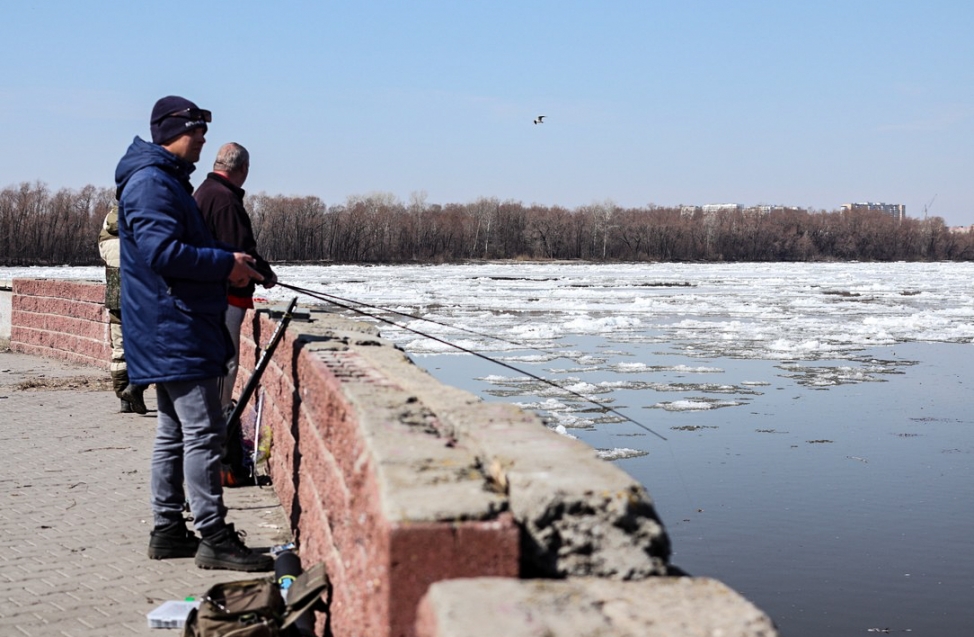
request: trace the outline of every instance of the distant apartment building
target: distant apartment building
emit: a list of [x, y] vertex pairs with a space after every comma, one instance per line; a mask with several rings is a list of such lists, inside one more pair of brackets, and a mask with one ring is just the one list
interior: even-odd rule
[[729, 203], [725, 204], [708, 204], [701, 207], [702, 211], [706, 214], [733, 212], [741, 212], [744, 207], [740, 204], [736, 204]]
[[760, 204], [759, 205], [753, 206], [747, 209], [748, 212], [756, 213], [762, 215], [767, 215], [773, 212], [782, 212], [786, 209], [783, 205]]
[[906, 216], [906, 207], [902, 204], [892, 204], [869, 202], [864, 202], [860, 203], [854, 203], [844, 204], [840, 207], [842, 211], [858, 212], [865, 211], [878, 211], [888, 215], [898, 221], [902, 221]]
[[724, 204], [709, 204], [701, 206], [689, 205], [681, 205], [680, 210], [681, 216], [688, 217], [692, 216], [699, 212], [709, 215], [725, 213], [741, 213], [765, 215], [774, 212], [784, 210], [784, 206], [763, 204], [755, 206], [746, 207], [741, 204], [729, 203]]

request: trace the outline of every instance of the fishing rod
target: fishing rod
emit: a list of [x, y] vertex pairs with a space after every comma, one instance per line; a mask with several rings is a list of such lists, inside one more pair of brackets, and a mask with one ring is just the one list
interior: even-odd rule
[[311, 290], [282, 283], [278, 281], [276, 285], [311, 296], [320, 295], [328, 298], [323, 300], [333, 299], [345, 303], [352, 303], [358, 306], [393, 314], [406, 318], [432, 323], [443, 327], [481, 337], [499, 341], [523, 349], [538, 349], [530, 345], [513, 341], [497, 336], [445, 323], [432, 319], [373, 305], [363, 302], [345, 298], [319, 291]]
[[[289, 285], [278, 281], [277, 285], [306, 295], [389, 325], [415, 334], [487, 361], [526, 376], [569, 394], [594, 405], [606, 412], [614, 414], [667, 442], [667, 438], [645, 425], [609, 406], [573, 390], [561, 386], [545, 378], [483, 354], [380, 316], [352, 306], [344, 302], [336, 300], [338, 297], [324, 293]], [[350, 303], [354, 303], [380, 311], [385, 309], [359, 302], [344, 300]], [[411, 315], [404, 315], [413, 318], [425, 320]], [[391, 310], [387, 310], [393, 313], [402, 314]]]

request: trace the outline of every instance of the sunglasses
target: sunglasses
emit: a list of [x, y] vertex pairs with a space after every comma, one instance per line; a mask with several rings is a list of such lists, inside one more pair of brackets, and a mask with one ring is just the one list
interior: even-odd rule
[[189, 108], [167, 114], [158, 121], [171, 117], [187, 119], [195, 121], [202, 120], [207, 123], [212, 123], [212, 114], [210, 110], [195, 108]]

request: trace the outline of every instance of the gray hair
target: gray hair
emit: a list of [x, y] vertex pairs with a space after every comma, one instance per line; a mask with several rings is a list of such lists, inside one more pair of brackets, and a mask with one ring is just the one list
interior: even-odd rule
[[244, 169], [249, 166], [249, 152], [241, 145], [234, 142], [230, 142], [221, 146], [217, 154], [214, 164], [214, 171], [236, 172]]

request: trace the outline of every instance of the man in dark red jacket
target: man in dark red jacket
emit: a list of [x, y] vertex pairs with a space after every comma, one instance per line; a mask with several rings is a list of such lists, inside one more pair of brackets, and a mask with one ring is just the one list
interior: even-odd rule
[[[223, 145], [218, 151], [213, 170], [196, 190], [194, 196], [205, 221], [214, 238], [252, 256], [255, 260], [254, 268], [264, 276], [263, 287], [269, 288], [276, 284], [277, 278], [267, 261], [259, 255], [250, 217], [243, 204], [245, 192], [242, 187], [249, 174], [249, 153], [242, 145], [232, 142]], [[230, 407], [238, 369], [240, 330], [247, 309], [252, 309], [255, 284], [252, 280], [244, 287], [230, 287], [228, 291], [228, 306], [226, 314], [226, 325], [233, 341], [233, 356], [227, 364], [228, 370], [222, 386], [222, 402], [225, 412]]]

